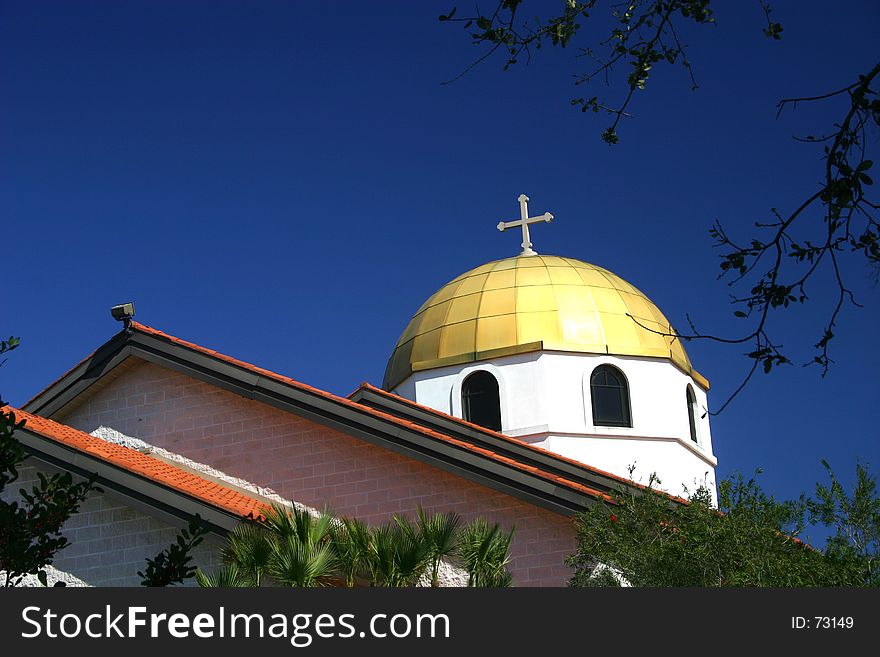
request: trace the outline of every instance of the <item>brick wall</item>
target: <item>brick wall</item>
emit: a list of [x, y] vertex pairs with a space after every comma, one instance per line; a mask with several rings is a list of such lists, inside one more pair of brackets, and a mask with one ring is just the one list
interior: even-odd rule
[[276, 490], [280, 495], [317, 508], [327, 507], [339, 515], [354, 516], [374, 525], [387, 521], [394, 512], [414, 515], [419, 504], [428, 512], [456, 511], [466, 520], [481, 516], [506, 528], [517, 526], [511, 550], [511, 568], [516, 586], [563, 586], [571, 574], [563, 559], [575, 549], [574, 529], [570, 519], [316, 423], [201, 382], [184, 375], [131, 357], [53, 418], [87, 432], [103, 425], [214, 467], [227, 473]]
[[[52, 565], [59, 570], [70, 573], [92, 586], [139, 586], [142, 579], [136, 575], [146, 567], [146, 558], [153, 557], [173, 542], [180, 528], [160, 519], [147, 515], [105, 492], [91, 494], [64, 526], [63, 533], [71, 543], [56, 555]], [[218, 551], [225, 541], [209, 534], [192, 552], [194, 565], [210, 571], [219, 565]], [[27, 465], [19, 469], [19, 479], [7, 487], [3, 496], [9, 502], [21, 487], [29, 490], [37, 481], [37, 466]], [[193, 578], [184, 583], [190, 586], [196, 585]], [[51, 476], [52, 472], [44, 469], [44, 474]]]

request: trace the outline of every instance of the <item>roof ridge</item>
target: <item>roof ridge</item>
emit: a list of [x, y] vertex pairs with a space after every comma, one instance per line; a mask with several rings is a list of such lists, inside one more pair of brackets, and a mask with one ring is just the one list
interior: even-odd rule
[[[154, 337], [189, 350], [206, 355], [247, 371], [290, 386], [295, 389], [330, 401], [360, 413], [374, 417], [396, 426], [401, 427], [506, 465], [522, 472], [526, 472], [553, 483], [587, 495], [596, 499], [611, 501], [611, 497], [607, 494], [580, 483], [504, 456], [493, 451], [428, 428], [417, 423], [371, 407], [296, 380], [292, 378], [180, 338], [140, 322], [133, 321], [125, 331], [130, 335], [137, 333]], [[76, 430], [43, 417], [28, 413], [34, 417], [46, 422], [51, 422], [63, 430]], [[56, 385], [83, 363], [87, 361], [87, 357], [54, 384]], [[548, 452], [549, 457], [560, 459], [559, 455]], [[38, 397], [51, 389], [49, 385]], [[593, 469], [583, 464], [578, 464], [589, 470]], [[110, 341], [94, 352], [97, 353]], [[626, 480], [620, 479], [623, 483], [630, 484]], [[509, 437], [504, 437], [509, 440], [516, 440]]]
[[[307, 392], [326, 398], [343, 405], [407, 428], [467, 450], [507, 464], [514, 468], [534, 474], [542, 478], [594, 497], [610, 501], [610, 496], [579, 483], [519, 462], [486, 449], [422, 426], [416, 423], [356, 402], [352, 400], [298, 381], [289, 377], [221, 353], [182, 339], [159, 330], [137, 322], [132, 322], [131, 327], [135, 330], [162, 338], [179, 345], [217, 358], [226, 362], [260, 374]], [[555, 454], [547, 452], [548, 455], [559, 458]]]

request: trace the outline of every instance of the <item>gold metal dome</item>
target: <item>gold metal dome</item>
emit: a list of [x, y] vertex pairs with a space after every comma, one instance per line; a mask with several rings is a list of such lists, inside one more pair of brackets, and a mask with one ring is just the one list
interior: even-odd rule
[[391, 390], [414, 372], [508, 355], [542, 350], [646, 357], [668, 359], [706, 389], [709, 382], [693, 369], [680, 340], [653, 332], [671, 333], [671, 327], [664, 315], [641, 291], [614, 274], [597, 266], [571, 258], [535, 255], [514, 257], [488, 263], [463, 274], [444, 286], [427, 300], [414, 316], [400, 338], [386, 368], [383, 387]]

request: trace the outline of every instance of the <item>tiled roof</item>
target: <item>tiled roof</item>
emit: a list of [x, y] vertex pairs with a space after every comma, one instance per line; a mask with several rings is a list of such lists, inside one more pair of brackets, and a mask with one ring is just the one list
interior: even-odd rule
[[[212, 357], [276, 381], [281, 382], [303, 391], [329, 399], [337, 403], [427, 436], [506, 465], [594, 498], [610, 502], [612, 498], [607, 494], [566, 478], [545, 471], [493, 451], [430, 429], [419, 424], [372, 408], [326, 391], [302, 383], [293, 379], [184, 340], [137, 322], [131, 322], [131, 328], [136, 331], [161, 338], [175, 344]], [[597, 470], [595, 471], [607, 476], [614, 476]], [[503, 436], [509, 440], [516, 440], [509, 437]], [[561, 458], [554, 454], [547, 452], [557, 458]], [[621, 479], [625, 483], [632, 483]]]
[[266, 502], [246, 495], [241, 492], [198, 476], [190, 471], [130, 448], [103, 440], [71, 427], [6, 405], [2, 412], [13, 412], [17, 420], [25, 420], [25, 430], [116, 466], [218, 508], [244, 518], [258, 518], [268, 506]]
[[[401, 404], [427, 412], [446, 420], [486, 435], [509, 442], [518, 446], [550, 457], [556, 460], [568, 463], [589, 472], [618, 481], [629, 486], [639, 485], [632, 481], [540, 447], [526, 442], [497, 431], [492, 430], [438, 410], [418, 403], [375, 386], [367, 382], [362, 382], [358, 389], [367, 390], [393, 400]], [[356, 394], [357, 390], [349, 396]]]
[[[364, 381], [357, 390], [364, 389], [379, 394], [402, 404], [428, 412], [447, 420], [495, 438], [509, 442], [555, 459], [575, 466], [588, 472], [615, 480], [627, 486], [647, 490], [647, 486], [639, 483], [564, 456], [499, 432], [481, 426], [405, 398], [372, 385]], [[655, 492], [677, 502], [687, 504], [687, 500], [678, 496], [662, 491], [654, 489]], [[356, 389], [350, 396], [354, 395], [357, 391]]]

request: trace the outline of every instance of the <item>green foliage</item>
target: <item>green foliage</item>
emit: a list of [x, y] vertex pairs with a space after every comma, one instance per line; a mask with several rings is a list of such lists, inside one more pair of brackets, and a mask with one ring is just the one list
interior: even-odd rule
[[387, 587], [399, 587], [414, 586], [428, 566], [431, 552], [429, 544], [422, 540], [415, 525], [406, 518], [395, 515], [392, 522], [375, 529], [372, 536], [371, 549], [374, 578], [372, 584]]
[[200, 587], [213, 588], [240, 588], [253, 586], [252, 580], [246, 575], [242, 573], [235, 564], [231, 564], [221, 567], [215, 574], [207, 574], [199, 569], [195, 574], [196, 582]]
[[[878, 501], [873, 481], [860, 469], [860, 483], [850, 498], [840, 485], [817, 488], [818, 500], [802, 497], [798, 500], [778, 502], [764, 492], [756, 480], [736, 476], [722, 482], [719, 487], [719, 508], [713, 508], [711, 493], [703, 487], [691, 494], [686, 505], [653, 490], [654, 478], [646, 490], [630, 489], [619, 492], [611, 506], [598, 505], [577, 516], [578, 551], [566, 561], [576, 571], [570, 583], [574, 586], [603, 586], [627, 584], [635, 586], [764, 586], [777, 587], [877, 585], [876, 553], [878, 532]], [[814, 518], [827, 525], [838, 522], [841, 529], [824, 552], [809, 546], [796, 538]], [[861, 542], [850, 541], [851, 536], [864, 537]]]
[[457, 553], [458, 543], [458, 534], [461, 517], [455, 513], [435, 514], [429, 517], [420, 506], [418, 512], [418, 527], [420, 540], [428, 547], [428, 557], [431, 575], [431, 585], [435, 587], [439, 586], [439, 569], [441, 560], [452, 557]]
[[20, 339], [16, 337], [11, 336], [6, 340], [0, 340], [0, 354], [10, 351], [16, 348], [20, 345]]
[[[807, 282], [823, 277], [836, 293], [827, 303], [826, 320], [817, 326], [813, 338], [805, 345], [810, 355], [797, 357], [826, 374], [832, 362], [829, 352], [843, 305], [860, 306], [844, 279], [840, 258], [847, 254], [862, 255], [875, 273], [880, 271], [880, 224], [875, 213], [880, 204], [869, 196], [873, 183], [869, 151], [876, 143], [870, 132], [880, 126], [880, 64], [867, 62], [862, 69], [845, 72], [837, 90], [813, 89], [803, 96], [782, 99], [777, 103], [778, 114], [806, 103], [831, 105], [835, 118], [822, 130], [795, 139], [813, 148], [821, 169], [819, 190], [785, 210], [771, 209], [772, 219], [754, 222], [757, 238], [735, 238], [717, 221], [708, 232], [721, 249], [720, 275], [742, 290], [733, 295], [734, 317], [748, 320], [734, 336], [701, 333], [689, 319], [690, 333], [662, 333], [684, 339], [706, 339], [729, 345], [751, 345], [744, 355], [754, 362], [743, 383], [718, 410], [724, 409], [756, 371], [767, 373], [797, 360], [782, 351], [782, 344], [768, 333], [769, 317], [808, 301]], [[547, 5], [521, 0], [497, 0], [484, 11], [477, 7], [474, 15], [457, 17], [455, 9], [439, 17], [440, 21], [463, 24], [473, 42], [485, 50], [459, 77], [496, 53], [506, 54], [504, 69], [531, 58], [532, 52], [547, 44], [564, 47], [582, 38], [577, 61], [588, 61], [590, 68], [574, 75], [576, 87], [598, 80], [619, 97], [608, 101], [592, 95], [573, 98], [570, 105], [586, 113], [608, 115], [612, 122], [600, 132], [602, 141], [610, 145], [619, 143], [621, 120], [633, 118], [627, 109], [659, 68], [678, 64], [686, 70], [694, 91], [698, 86], [684, 41], [688, 30], [715, 23], [710, 0], [656, 0], [629, 3], [565, 0], [545, 17], [524, 18], [522, 8], [535, 6], [537, 11], [548, 11]], [[784, 27], [771, 17], [773, 10], [765, 1], [758, 0], [766, 21], [762, 32], [768, 39], [781, 40]]]
[[331, 527], [331, 538], [335, 553], [337, 566], [340, 576], [344, 579], [346, 586], [353, 587], [358, 578], [364, 578], [374, 583], [376, 579], [375, 564], [372, 555], [372, 548], [373, 534], [369, 527], [360, 520], [349, 518], [340, 518]]
[[25, 425], [26, 420], [17, 421], [13, 413], [3, 412], [0, 416], [0, 492], [4, 489], [7, 484], [16, 480], [19, 476], [17, 466], [24, 460], [26, 453], [20, 442], [13, 437], [14, 432]]
[[334, 559], [332, 549], [328, 542], [303, 542], [292, 536], [278, 539], [276, 544], [277, 548], [269, 564], [269, 571], [275, 581], [282, 585], [294, 587], [304, 587], [319, 586], [328, 584], [333, 571]]
[[[50, 477], [38, 472], [39, 483], [30, 490], [20, 489], [21, 503], [0, 500], [0, 570], [5, 572], [4, 586], [16, 586], [28, 574], [36, 575], [42, 585], [47, 586], [46, 566], [51, 564], [56, 553], [68, 545], [68, 539], [61, 535], [62, 526], [76, 511], [92, 490], [101, 491], [94, 484], [94, 477], [74, 484], [71, 473], [56, 473]], [[14, 435], [15, 431], [25, 426], [26, 420], [17, 421], [13, 412], [0, 411], [0, 494], [19, 477], [18, 467], [28, 454]], [[0, 341], [0, 354], [16, 349], [20, 343], [18, 337]]]
[[810, 521], [833, 529], [834, 533], [827, 542], [825, 550], [826, 558], [844, 567], [854, 568], [861, 584], [880, 587], [880, 498], [877, 494], [876, 478], [872, 476], [862, 464], [856, 464], [856, 481], [852, 494], [848, 494], [836, 477], [827, 462], [822, 461], [830, 480], [829, 485], [817, 484], [815, 498], [807, 502]]
[[303, 509], [274, 505], [266, 511], [264, 520], [260, 524], [243, 523], [230, 533], [222, 553], [224, 567], [212, 575], [200, 571], [196, 574], [198, 585], [205, 587], [244, 586], [262, 586], [268, 578], [276, 585], [296, 587], [324, 586], [332, 582], [336, 573], [337, 557], [332, 544], [331, 530], [334, 519], [328, 512], [315, 517]]
[[510, 586], [513, 577], [507, 569], [509, 558], [508, 552], [514, 529], [505, 535], [498, 524], [490, 525], [481, 517], [473, 521], [462, 530], [459, 538], [458, 553], [462, 563], [469, 576], [468, 587], [501, 587]]
[[277, 583], [284, 586], [306, 587], [327, 585], [333, 577], [335, 566], [335, 557], [330, 541], [330, 527], [333, 517], [326, 512], [315, 518], [307, 510], [296, 508], [292, 510], [276, 505], [268, 511], [265, 525], [270, 534], [271, 553], [268, 562], [268, 572]]
[[491, 528], [484, 522], [477, 522], [462, 531], [459, 516], [454, 513], [427, 515], [420, 507], [416, 522], [397, 514], [385, 525], [373, 529], [358, 519], [334, 517], [326, 512], [315, 518], [308, 511], [274, 506], [260, 524], [243, 524], [231, 533], [222, 554], [225, 567], [213, 575], [197, 573], [199, 586], [259, 586], [267, 579], [278, 586], [320, 586], [337, 583], [352, 587], [360, 583], [384, 587], [409, 587], [430, 576], [431, 586], [440, 586], [439, 572], [441, 560], [455, 560], [466, 538], [473, 550], [463, 565], [468, 570], [470, 586], [509, 586], [510, 576], [506, 569], [511, 534], [503, 535], [497, 525]]
[[221, 552], [224, 563], [233, 569], [238, 577], [254, 586], [261, 586], [265, 575], [267, 574], [274, 547], [269, 533], [262, 527], [248, 523], [244, 523], [237, 526], [227, 537], [227, 543]]
[[[0, 500], [0, 571], [5, 571], [5, 586], [15, 586], [28, 574], [36, 575], [43, 586], [47, 583], [45, 567], [51, 564], [56, 553], [68, 545], [68, 539], [61, 535], [63, 525], [76, 511], [92, 490], [101, 490], [94, 485], [94, 477], [74, 484], [71, 473], [57, 473], [48, 478], [42, 473], [38, 473], [39, 483], [30, 490], [20, 489], [21, 504], [17, 501], [8, 502]], [[17, 421], [13, 412], [0, 412], [0, 493], [19, 477], [17, 467], [26, 456], [25, 450], [13, 434], [25, 425], [25, 420]], [[4, 340], [2, 351], [12, 348]]]
[[[694, 90], [697, 86], [685, 47], [679, 40], [675, 25], [678, 21], [709, 25], [715, 20], [708, 0], [671, 0], [625, 3], [602, 3], [598, 0], [564, 0], [561, 9], [548, 18], [522, 19], [519, 13], [524, 0], [499, 0], [489, 12], [456, 18], [456, 8], [438, 18], [441, 22], [460, 22], [469, 33], [474, 44], [489, 48], [466, 72], [497, 51], [506, 52], [504, 71], [521, 61], [530, 61], [533, 49], [538, 50], [547, 44], [566, 48], [579, 33], [585, 21], [596, 23], [595, 14], [604, 10], [611, 23], [604, 36], [581, 50], [595, 65], [593, 69], [575, 77], [577, 87], [599, 77], [609, 83], [609, 74], [617, 65], [627, 69], [625, 100], [616, 104], [609, 104], [597, 97], [572, 99], [571, 104], [584, 112], [603, 113], [613, 116], [612, 124], [602, 132], [602, 140], [610, 145], [618, 142], [617, 126], [621, 119], [630, 116], [626, 111], [636, 91], [645, 90], [653, 69], [658, 63], [679, 64], [688, 71]], [[780, 39], [781, 25], [769, 22], [764, 32], [773, 38]]]
[[141, 585], [147, 587], [163, 587], [181, 583], [196, 574], [196, 567], [190, 564], [192, 560], [191, 551], [203, 541], [203, 537], [208, 531], [202, 522], [200, 517], [197, 513], [189, 522], [188, 528], [181, 530], [172, 544], [154, 557], [146, 560], [147, 564], [146, 569], [137, 573], [142, 579]]

